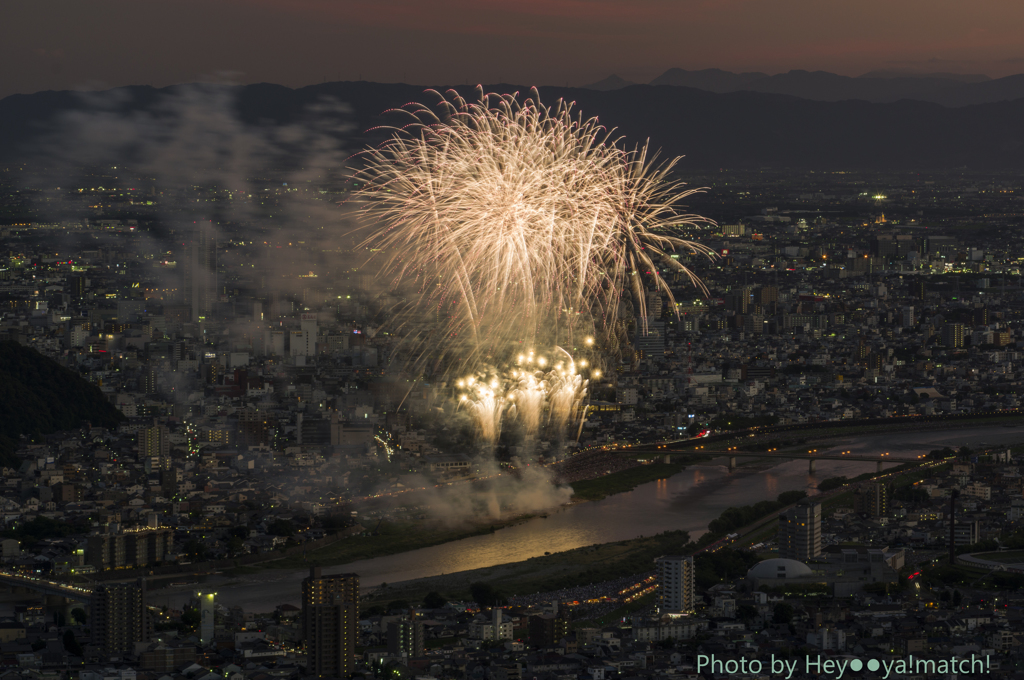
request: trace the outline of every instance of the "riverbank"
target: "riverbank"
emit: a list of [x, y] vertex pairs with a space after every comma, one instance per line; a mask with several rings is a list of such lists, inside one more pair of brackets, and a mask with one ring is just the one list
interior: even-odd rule
[[742, 441], [740, 448], [744, 450], [756, 450], [762, 445], [795, 447], [812, 445], [816, 442], [826, 442], [830, 440], [879, 434], [890, 432], [903, 433], [928, 432], [1000, 427], [1011, 428], [1024, 427], [1024, 414], [1008, 414], [996, 416], [953, 417], [943, 420], [919, 417], [892, 418], [887, 421], [860, 425], [845, 424], [841, 421], [833, 423], [772, 430], [757, 433], [753, 441], [748, 440], [751, 434], [747, 431], [737, 432], [730, 437], [728, 432], [716, 436], [716, 440], [705, 444], [709, 452], [725, 450], [734, 444], [737, 439]]
[[[382, 522], [375, 532], [370, 531], [322, 548], [233, 569], [228, 568], [227, 573], [233, 576], [254, 574], [262, 570], [301, 569], [313, 566], [328, 567], [389, 556], [498, 532], [534, 519], [538, 515], [531, 515], [499, 520], [472, 522], [456, 526], [447, 526], [428, 520], [400, 522]], [[572, 482], [574, 494], [569, 505], [597, 501], [631, 491], [639, 486], [655, 481], [670, 478], [697, 463], [707, 463], [725, 451], [710, 450], [705, 454], [673, 454], [671, 463], [655, 462], [638, 465], [591, 479]], [[740, 460], [740, 468], [748, 473], [763, 471], [778, 465], [778, 458], [768, 456]], [[543, 517], [565, 510], [564, 506], [538, 516]], [[619, 455], [631, 455], [628, 449]]]
[[[314, 550], [227, 570], [228, 575], [237, 576], [255, 573], [263, 569], [294, 569], [315, 566], [326, 567], [401, 553], [491, 533], [529, 521], [538, 515], [529, 515], [499, 520], [471, 522], [456, 526], [447, 526], [428, 520], [409, 522], [381, 522], [376, 531], [348, 538]], [[571, 504], [600, 500], [606, 497], [630, 491], [643, 484], [670, 477], [682, 471], [695, 460], [688, 457], [685, 462], [644, 464], [588, 480], [571, 483], [574, 493]], [[558, 512], [561, 508], [553, 508], [550, 512]]]
[[[654, 558], [664, 554], [696, 549], [695, 554], [703, 552], [703, 545], [720, 536], [708, 534], [696, 544], [689, 543], [689, 534], [684, 531], [671, 531], [649, 537], [589, 546], [526, 560], [448, 574], [388, 584], [362, 596], [363, 606], [383, 605], [396, 600], [419, 601], [429, 592], [435, 591], [454, 599], [469, 599], [470, 584], [480, 581], [495, 584], [505, 596], [552, 591], [588, 583], [595, 583], [649, 571]], [[794, 506], [790, 502], [783, 506], [756, 518], [745, 526], [728, 530], [739, 534], [729, 547], [745, 547], [773, 536], [777, 530], [779, 514]], [[882, 472], [872, 478], [894, 478], [897, 486], [911, 483], [921, 474], [920, 468], [936, 469], [936, 465], [922, 460], [903, 470]], [[838, 507], [852, 502], [854, 484], [822, 494], [820, 498], [830, 515]]]
[[[781, 490], [806, 490], [810, 495], [821, 480], [842, 476], [853, 478], [876, 467], [873, 462], [849, 460], [844, 456], [831, 456], [818, 461], [816, 474], [808, 474], [806, 461], [761, 460], [729, 470], [723, 461], [689, 466], [681, 473], [593, 502], [578, 503], [494, 532], [388, 556], [347, 562], [325, 569], [325, 573], [358, 572], [366, 593], [383, 583], [393, 584], [529, 560], [598, 544], [626, 541], [670, 531], [683, 530], [696, 540], [706, 531], [709, 523], [728, 509], [777, 498]], [[995, 427], [952, 432], [872, 435], [838, 445], [859, 455], [876, 456], [892, 450], [894, 459], [886, 467], [895, 466], [897, 456], [912, 460], [942, 446], [1019, 445], [1024, 433], [1016, 428]], [[238, 606], [249, 611], [263, 611], [269, 597], [276, 604], [298, 604], [302, 580], [308, 576], [308, 561], [294, 569], [267, 568], [236, 575], [209, 575], [194, 581], [217, 590], [224, 606]], [[156, 603], [179, 608], [191, 592], [185, 586], [161, 590]], [[773, 523], [763, 518], [753, 529], [773, 530]], [[757, 469], [770, 463], [769, 470]]]
[[529, 521], [534, 515], [528, 515], [508, 519], [474, 523], [450, 527], [424, 520], [415, 522], [381, 522], [377, 529], [302, 554], [272, 559], [259, 563], [226, 571], [232, 576], [253, 573], [262, 569], [292, 569], [316, 566], [325, 567], [406, 552], [491, 533]]
[[681, 551], [690, 539], [686, 531], [673, 531], [652, 536], [623, 541], [589, 546], [515, 562], [383, 585], [362, 596], [361, 607], [368, 607], [397, 600], [420, 601], [428, 592], [437, 591], [452, 599], [469, 599], [470, 584], [477, 582], [500, 584], [500, 591], [506, 596], [552, 591], [588, 583], [595, 583], [652, 570], [655, 557]]
[[[428, 520], [400, 522], [382, 522], [377, 531], [335, 542], [325, 547], [283, 557], [274, 557], [256, 564], [229, 569], [227, 573], [234, 575], [252, 574], [265, 569], [293, 569], [314, 566], [326, 567], [392, 555], [492, 533], [532, 520], [535, 515], [504, 519], [469, 522], [456, 526], [447, 526]], [[674, 452], [671, 456], [672, 462], [656, 462], [639, 465], [589, 479], [572, 482], [573, 494], [570, 505], [594, 501], [631, 491], [639, 486], [656, 480], [669, 478], [696, 463], [706, 462], [727, 452], [729, 441], [711, 443], [699, 454]], [[815, 445], [828, 447], [857, 434], [878, 434], [896, 429], [913, 431], [940, 428], [948, 424], [901, 419], [900, 423], [888, 423], [858, 428], [837, 424], [799, 431], [799, 439], [793, 440], [795, 432], [779, 433], [759, 436], [752, 441], [744, 441], [741, 448], [749, 450], [764, 446], [769, 442], [785, 451]], [[739, 466], [748, 471], [768, 469], [777, 463], [777, 457], [742, 459]], [[948, 427], [970, 428], [976, 425], [993, 425], [993, 418], [971, 422], [960, 421]], [[635, 455], [639, 454], [624, 448], [619, 455]], [[559, 512], [562, 508], [552, 508], [551, 512]]]
[[631, 491], [642, 484], [670, 477], [684, 470], [691, 462], [681, 462], [667, 463], [659, 462], [642, 465], [592, 479], [573, 482], [572, 487], [574, 491], [572, 502], [595, 501], [620, 493]]

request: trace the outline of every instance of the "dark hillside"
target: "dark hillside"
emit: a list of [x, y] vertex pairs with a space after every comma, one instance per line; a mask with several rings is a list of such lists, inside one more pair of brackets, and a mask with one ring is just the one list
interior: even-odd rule
[[97, 387], [84, 380], [78, 375], [32, 349], [24, 347], [13, 341], [2, 341], [0, 345], [0, 463], [7, 465], [16, 464], [15, 453], [20, 435], [38, 436], [78, 427], [86, 420], [95, 426], [113, 427], [123, 419], [123, 415], [111, 404]]

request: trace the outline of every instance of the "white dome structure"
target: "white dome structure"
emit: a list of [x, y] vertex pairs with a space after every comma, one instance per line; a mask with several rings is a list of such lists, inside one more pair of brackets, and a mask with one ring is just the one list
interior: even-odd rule
[[748, 571], [747, 578], [752, 579], [770, 580], [779, 579], [792, 579], [813, 576], [813, 571], [805, 564], [795, 560], [780, 558], [773, 558], [757, 563]]

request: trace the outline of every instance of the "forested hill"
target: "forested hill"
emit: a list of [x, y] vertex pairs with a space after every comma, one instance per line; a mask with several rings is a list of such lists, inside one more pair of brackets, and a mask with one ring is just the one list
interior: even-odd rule
[[78, 427], [86, 420], [94, 426], [113, 427], [123, 419], [123, 415], [110, 403], [99, 389], [78, 375], [32, 349], [24, 347], [13, 341], [2, 341], [0, 345], [0, 462], [6, 465], [16, 464], [14, 453], [17, 449], [19, 437], [24, 434], [33, 437]]

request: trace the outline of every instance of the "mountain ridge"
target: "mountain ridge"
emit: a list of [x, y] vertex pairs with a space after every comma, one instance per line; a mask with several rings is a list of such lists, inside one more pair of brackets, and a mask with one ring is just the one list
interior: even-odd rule
[[[977, 74], [964, 75], [943, 73], [921, 74], [902, 73], [897, 71], [875, 71], [856, 77], [844, 76], [824, 71], [793, 70], [775, 75], [759, 72], [736, 73], [715, 68], [690, 71], [671, 67], [648, 84], [690, 87], [720, 94], [743, 91], [788, 95], [818, 101], [864, 100], [874, 103], [891, 103], [904, 99], [930, 102], [949, 107], [959, 107], [1024, 98], [1024, 73], [996, 79]], [[583, 88], [601, 90], [620, 89], [629, 83], [614, 75]]]

